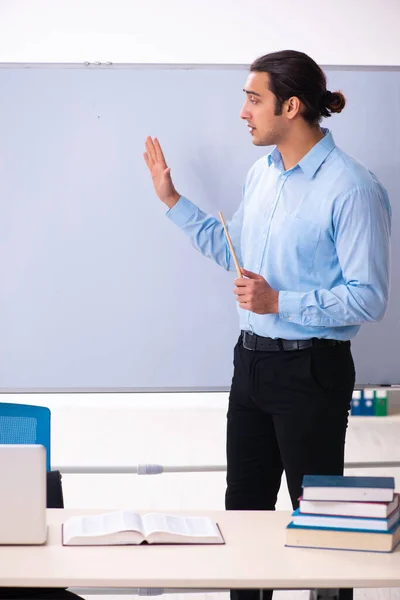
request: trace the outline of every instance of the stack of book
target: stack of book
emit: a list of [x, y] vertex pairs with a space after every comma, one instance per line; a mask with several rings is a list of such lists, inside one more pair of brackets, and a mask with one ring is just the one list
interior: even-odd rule
[[400, 542], [399, 495], [394, 492], [394, 477], [317, 476], [313, 475], [306, 475], [303, 480], [303, 494], [300, 500], [299, 508], [292, 513], [292, 520], [286, 530], [286, 546], [384, 552], [392, 552]]

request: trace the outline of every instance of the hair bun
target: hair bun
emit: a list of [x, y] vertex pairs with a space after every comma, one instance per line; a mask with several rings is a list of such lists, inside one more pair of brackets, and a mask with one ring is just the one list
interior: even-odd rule
[[339, 91], [332, 92], [328, 91], [326, 95], [326, 105], [328, 109], [329, 109], [331, 113], [340, 113], [345, 106], [346, 102], [345, 96]]

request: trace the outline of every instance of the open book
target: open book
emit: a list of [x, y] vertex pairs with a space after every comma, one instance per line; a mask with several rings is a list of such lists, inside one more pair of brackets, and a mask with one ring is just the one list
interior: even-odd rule
[[142, 543], [157, 544], [225, 544], [224, 540], [217, 524], [207, 517], [189, 517], [156, 513], [150, 513], [142, 515], [133, 512], [122, 510], [94, 515], [72, 516], [63, 525], [62, 537], [64, 545], [137, 545]]

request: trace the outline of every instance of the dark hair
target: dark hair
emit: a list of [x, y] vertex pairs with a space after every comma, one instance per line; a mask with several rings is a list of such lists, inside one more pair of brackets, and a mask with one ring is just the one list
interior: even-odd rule
[[307, 122], [313, 125], [318, 124], [323, 117], [330, 117], [332, 113], [338, 113], [342, 111], [346, 103], [345, 96], [339, 91], [331, 92], [326, 89], [326, 77], [324, 73], [314, 60], [304, 53], [292, 50], [285, 50], [268, 54], [257, 59], [251, 64], [250, 71], [265, 72], [269, 74], [270, 78], [269, 88], [276, 97], [275, 115], [281, 115], [283, 103], [291, 97], [296, 95], [303, 104], [305, 109], [302, 115]]

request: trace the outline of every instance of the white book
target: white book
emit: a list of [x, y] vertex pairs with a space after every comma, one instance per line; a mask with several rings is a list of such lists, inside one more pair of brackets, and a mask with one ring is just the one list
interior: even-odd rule
[[311, 500], [305, 500], [300, 497], [300, 512], [303, 514], [311, 514], [334, 515], [373, 518], [387, 518], [399, 507], [399, 495], [396, 493], [392, 502], [349, 502], [345, 501], [339, 502], [335, 501]]
[[340, 516], [301, 514], [298, 509], [292, 513], [292, 521], [294, 525], [305, 527], [332, 528], [337, 529], [354, 529], [374, 531], [388, 531], [399, 524], [399, 511], [397, 510], [388, 518], [378, 519], [380, 518], [372, 518]]
[[388, 531], [361, 531], [337, 529], [311, 528], [307, 528], [299, 527], [290, 523], [286, 529], [286, 546], [301, 547], [305, 548], [334, 549], [385, 552], [392, 552], [400, 542], [400, 527], [394, 530]]
[[224, 540], [218, 525], [208, 517], [191, 517], [158, 513], [139, 514], [131, 511], [122, 510], [92, 515], [73, 516], [67, 519], [62, 528], [62, 535], [63, 545], [138, 545], [142, 543], [155, 544], [225, 544]]

